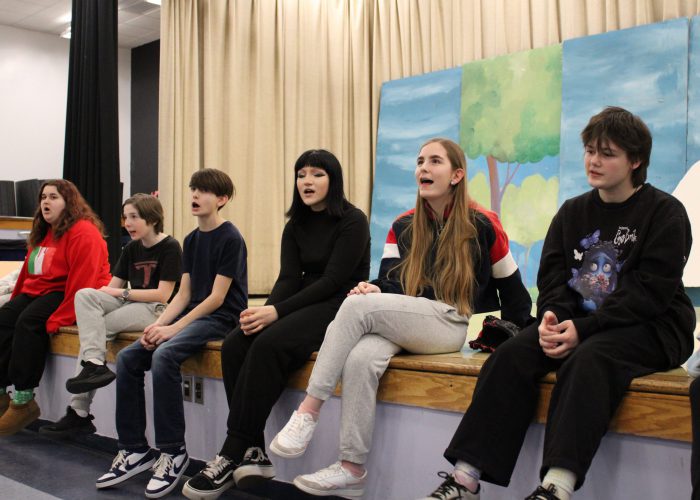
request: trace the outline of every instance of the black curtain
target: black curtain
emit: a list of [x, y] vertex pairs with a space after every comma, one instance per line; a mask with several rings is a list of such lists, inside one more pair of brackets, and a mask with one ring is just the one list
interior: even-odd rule
[[110, 261], [114, 265], [120, 253], [120, 216], [122, 195], [120, 184], [118, 136], [117, 47], [117, 0], [73, 0], [72, 11], [68, 91], [63, 177], [73, 182], [103, 221], [106, 230]]

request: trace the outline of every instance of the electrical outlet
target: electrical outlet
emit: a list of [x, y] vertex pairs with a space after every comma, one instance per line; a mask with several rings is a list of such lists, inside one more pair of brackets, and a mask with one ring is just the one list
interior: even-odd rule
[[200, 377], [195, 377], [194, 380], [194, 402], [200, 404], [204, 404], [204, 400], [203, 379]]
[[193, 376], [189, 375], [182, 375], [182, 388], [183, 400], [187, 402], [192, 402], [193, 398]]

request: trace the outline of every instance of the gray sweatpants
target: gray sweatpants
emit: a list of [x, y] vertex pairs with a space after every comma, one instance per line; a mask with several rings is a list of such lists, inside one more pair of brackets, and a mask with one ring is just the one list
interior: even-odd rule
[[[76, 293], [74, 301], [77, 325], [79, 329], [80, 351], [77, 361], [76, 376], [82, 371], [81, 361], [92, 359], [98, 359], [105, 362], [106, 352], [106, 341], [114, 339], [119, 332], [133, 331], [141, 331], [156, 320], [165, 309], [165, 304], [153, 302], [125, 302], [99, 290], [86, 288], [80, 290]], [[70, 405], [74, 410], [83, 410], [89, 412], [95, 390], [88, 393], [72, 395]]]
[[415, 354], [433, 354], [458, 351], [462, 348], [467, 335], [468, 317], [459, 314], [454, 307], [438, 301], [402, 295], [378, 294], [354, 295], [345, 299], [335, 318], [329, 325], [310, 378], [307, 393], [322, 400], [329, 399], [342, 375], [342, 399], [340, 445], [340, 459], [358, 463], [365, 463], [371, 446], [376, 404], [376, 396], [379, 379], [385, 371], [391, 357], [402, 349]]

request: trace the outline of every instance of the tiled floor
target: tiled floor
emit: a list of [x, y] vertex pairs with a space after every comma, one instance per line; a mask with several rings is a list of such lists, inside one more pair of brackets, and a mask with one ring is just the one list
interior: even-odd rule
[[[14, 436], [0, 438], [0, 500], [100, 500], [144, 498], [144, 488], [149, 479], [148, 473], [144, 473], [116, 487], [97, 491], [94, 485], [95, 479], [108, 470], [113, 458], [112, 454], [89, 446], [89, 440], [79, 443], [71, 441], [55, 441], [33, 431], [26, 430]], [[220, 498], [246, 500], [271, 499], [297, 500], [315, 498], [304, 494], [291, 485], [277, 482], [269, 482], [257, 490], [246, 492], [230, 490]], [[183, 499], [180, 486], [167, 499]]]

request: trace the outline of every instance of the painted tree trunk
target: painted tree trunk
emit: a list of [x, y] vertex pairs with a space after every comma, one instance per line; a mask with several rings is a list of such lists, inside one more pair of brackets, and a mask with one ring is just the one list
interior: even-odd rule
[[501, 194], [497, 159], [488, 154], [487, 158], [487, 162], [489, 173], [490, 194], [491, 204], [491, 210], [497, 213], [500, 218], [501, 200]]

